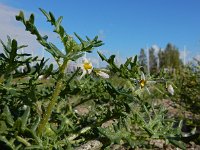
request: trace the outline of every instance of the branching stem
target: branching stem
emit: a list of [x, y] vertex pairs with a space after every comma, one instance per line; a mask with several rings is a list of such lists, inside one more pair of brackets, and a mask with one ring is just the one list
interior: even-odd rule
[[66, 68], [68, 63], [68, 59], [64, 60], [64, 61], [59, 70], [60, 73], [59, 74], [58, 80], [55, 87], [55, 91], [54, 91], [50, 102], [44, 115], [43, 119], [42, 119], [38, 128], [38, 135], [41, 135], [44, 128], [45, 128], [46, 124], [51, 116], [52, 112], [54, 108], [58, 97], [61, 91], [63, 83], [62, 84], [63, 75], [64, 77], [65, 68]]

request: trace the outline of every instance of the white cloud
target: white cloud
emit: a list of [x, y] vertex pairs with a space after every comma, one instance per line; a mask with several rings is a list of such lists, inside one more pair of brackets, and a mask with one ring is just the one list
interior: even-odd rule
[[[0, 21], [1, 19], [0, 28], [0, 39], [4, 41], [5, 42], [7, 42], [7, 35], [8, 35], [12, 38], [10, 39], [15, 39], [17, 40], [19, 45], [28, 45], [28, 47], [24, 49], [25, 52], [31, 54], [32, 53], [35, 55], [40, 55], [40, 57], [43, 53], [41, 52], [42, 48], [42, 46], [36, 41], [36, 37], [35, 36], [30, 34], [30, 32], [25, 31], [25, 28], [23, 24], [16, 21], [15, 16], [18, 15], [20, 10], [0, 3]], [[55, 39], [55, 36], [51, 33], [49, 33], [45, 31], [41, 31], [42, 35], [44, 33], [48, 35], [51, 39]], [[0, 52], [2, 52], [2, 47], [0, 44]], [[26, 14], [31, 14], [28, 12], [23, 12]]]
[[197, 54], [194, 58], [198, 60], [199, 62], [200, 60], [200, 53], [198, 56]]
[[155, 44], [151, 46], [155, 51], [154, 52], [156, 56], [157, 56], [160, 49], [161, 48], [157, 45]]
[[11, 38], [15, 38], [18, 42], [20, 44], [29, 45], [29, 47], [25, 49], [27, 49], [32, 50], [28, 52], [31, 53], [31, 51], [35, 51], [40, 48], [42, 47], [36, 42], [35, 37], [30, 35], [29, 33], [25, 31], [25, 27], [22, 26], [24, 25], [17, 24], [19, 23], [15, 20], [15, 16], [19, 13], [20, 10], [17, 9], [12, 7], [7, 6], [3, 4], [0, 4], [0, 20], [2, 20], [0, 24], [1, 28], [0, 29], [0, 39], [2, 39], [5, 43], [7, 40], [7, 36], [8, 34]]

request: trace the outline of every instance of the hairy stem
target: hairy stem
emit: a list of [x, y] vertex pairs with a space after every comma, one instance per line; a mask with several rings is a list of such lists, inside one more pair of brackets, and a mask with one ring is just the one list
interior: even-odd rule
[[58, 80], [55, 87], [55, 91], [53, 93], [51, 100], [48, 105], [47, 109], [42, 120], [41, 120], [40, 124], [38, 128], [38, 135], [41, 135], [43, 130], [45, 127], [48, 121], [51, 116], [52, 112], [54, 108], [58, 97], [61, 91], [63, 83], [62, 84], [62, 80], [64, 75], [65, 68], [67, 67], [68, 61], [67, 59], [66, 59], [61, 66], [59, 70], [60, 73], [59, 74]]

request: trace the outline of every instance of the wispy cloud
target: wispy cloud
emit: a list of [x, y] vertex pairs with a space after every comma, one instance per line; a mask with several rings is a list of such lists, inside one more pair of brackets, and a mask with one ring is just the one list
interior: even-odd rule
[[157, 56], [160, 49], [160, 48], [157, 44], [153, 44], [151, 47], [155, 50], [154, 52], [156, 56]]
[[198, 60], [199, 62], [200, 60], [200, 53], [198, 56], [197, 54], [194, 58]]
[[103, 29], [99, 30], [98, 36], [100, 40], [104, 40], [105, 36], [105, 33]]
[[[7, 38], [7, 34], [8, 35], [13, 39], [16, 39], [20, 45], [28, 45], [28, 47], [23, 50], [28, 53], [32, 53], [35, 55], [40, 55], [45, 53], [42, 52], [42, 46], [36, 41], [36, 37], [30, 34], [29, 32], [25, 31], [25, 27], [20, 23], [16, 21], [15, 17], [19, 12], [20, 10], [13, 7], [8, 6], [4, 4], [0, 3], [0, 21], [1, 19], [0, 28], [0, 39], [6, 42]], [[57, 38], [51, 33], [49, 33], [45, 31], [40, 31], [43, 33], [48, 34], [48, 36], [50, 36], [54, 38]], [[2, 49], [0, 45], [0, 52], [2, 52]], [[25, 12], [26, 15], [26, 13], [30, 14], [29, 12]]]

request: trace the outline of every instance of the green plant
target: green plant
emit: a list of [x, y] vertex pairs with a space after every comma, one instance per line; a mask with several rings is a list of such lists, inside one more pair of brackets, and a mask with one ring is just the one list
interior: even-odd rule
[[[18, 53], [18, 49], [23, 48], [17, 46], [16, 41], [9, 38], [7, 46], [2, 42], [5, 53], [0, 55], [0, 67], [5, 70], [1, 72], [0, 85], [1, 110], [0, 115], [0, 145], [6, 148], [13, 149], [73, 149], [93, 139], [99, 140], [103, 144], [103, 148], [107, 148], [113, 144], [117, 143], [122, 144], [130, 148], [141, 147], [148, 148], [148, 142], [152, 139], [163, 139], [179, 147], [183, 148], [181, 127], [173, 128], [174, 120], [167, 120], [166, 115], [166, 111], [162, 108], [153, 107], [153, 105], [143, 99], [143, 94], [148, 93], [150, 88], [159, 81], [154, 81], [151, 76], [145, 77], [137, 61], [137, 57], [127, 59], [125, 63], [118, 66], [115, 63], [115, 54], [107, 58], [102, 54], [98, 52], [102, 60], [107, 62], [109, 70], [107, 72], [111, 78], [113, 73], [117, 79], [102, 78], [99, 74], [100, 68], [93, 68], [92, 64], [87, 60], [82, 64], [82, 68], [77, 68], [73, 73], [66, 73], [65, 71], [68, 66], [69, 61], [75, 61], [82, 56], [86, 52], [91, 52], [94, 48], [104, 44], [96, 37], [92, 40], [86, 37], [87, 40], [82, 40], [75, 32], [74, 34], [80, 43], [66, 33], [61, 23], [62, 17], [56, 19], [51, 12], [48, 13], [42, 9], [40, 9], [47, 19], [54, 27], [54, 32], [58, 34], [65, 50], [65, 54], [52, 43], [47, 41], [48, 36], [42, 36], [37, 29], [34, 23], [34, 14], [30, 15], [29, 19], [25, 19], [23, 12], [20, 12], [16, 19], [24, 24], [27, 31], [36, 36], [37, 40], [53, 57], [57, 63], [58, 67], [56, 71], [52, 64], [46, 65], [47, 60], [43, 59], [39, 60], [37, 57], [33, 58], [27, 54], [22, 55]], [[108, 125], [108, 129], [102, 126], [110, 121], [117, 121]], [[87, 111], [84, 113], [79, 112], [79, 107], [84, 107]], [[25, 65], [26, 69], [22, 72], [18, 71], [19, 67]], [[115, 84], [119, 80], [124, 84]], [[35, 62], [34, 66], [30, 67], [31, 62]], [[80, 69], [85, 73], [80, 75]], [[19, 61], [23, 55], [23, 61]], [[43, 75], [43, 79], [38, 78]], [[50, 79], [45, 78], [50, 77]]]
[[36, 35], [38, 42], [43, 46], [44, 46], [47, 51], [52, 54], [52, 55], [56, 61], [59, 67], [59, 73], [56, 85], [51, 99], [44, 116], [39, 127], [39, 134], [42, 134], [42, 131], [51, 115], [52, 111], [54, 108], [62, 87], [62, 78], [63, 80], [65, 70], [69, 61], [71, 60], [75, 60], [82, 56], [84, 51], [90, 51], [95, 47], [101, 46], [103, 42], [99, 41], [98, 42], [98, 37], [96, 37], [92, 40], [90, 40], [87, 36], [87, 41], [82, 40], [75, 32], [75, 35], [79, 40], [81, 43], [79, 44], [71, 37], [67, 34], [61, 24], [62, 18], [63, 17], [58, 17], [57, 21], [51, 12], [48, 13], [42, 9], [40, 9], [42, 12], [46, 17], [48, 22], [49, 22], [55, 27], [54, 32], [58, 34], [62, 42], [65, 49], [65, 54], [62, 53], [53, 43], [49, 42], [47, 42], [47, 36], [41, 36], [34, 24], [34, 16], [35, 15], [31, 14], [29, 20], [25, 20], [23, 12], [19, 12], [21, 13], [16, 17], [17, 20], [22, 22], [25, 26], [27, 31], [31, 31], [31, 34]]

